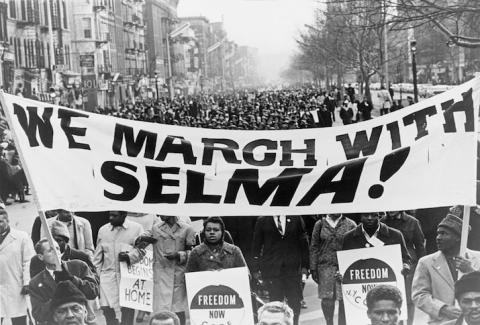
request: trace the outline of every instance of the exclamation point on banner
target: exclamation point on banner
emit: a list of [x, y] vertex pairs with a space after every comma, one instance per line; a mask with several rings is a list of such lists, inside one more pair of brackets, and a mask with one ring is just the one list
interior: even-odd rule
[[[380, 173], [380, 181], [385, 182], [389, 179], [402, 167], [406, 160], [408, 156], [410, 151], [410, 147], [405, 147], [389, 154], [385, 156], [382, 165]], [[379, 184], [375, 184], [370, 187], [368, 193], [371, 198], [376, 199], [383, 195], [384, 189], [383, 185]]]

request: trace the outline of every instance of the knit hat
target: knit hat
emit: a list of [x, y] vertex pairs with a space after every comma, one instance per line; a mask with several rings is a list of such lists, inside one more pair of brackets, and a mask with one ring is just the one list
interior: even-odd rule
[[52, 220], [54, 221], [50, 224], [50, 228], [52, 236], [61, 236], [67, 238], [69, 241], [70, 237], [70, 234], [68, 229], [66, 225], [62, 222], [57, 220]]
[[480, 272], [478, 271], [473, 271], [475, 272], [468, 273], [462, 276], [455, 284], [455, 295], [456, 299], [459, 299], [459, 296], [464, 293], [469, 292], [480, 292]]
[[50, 308], [52, 312], [59, 306], [66, 303], [76, 302], [82, 304], [86, 307], [87, 299], [83, 292], [78, 289], [72, 282], [73, 281], [67, 280], [69, 281], [63, 281], [58, 284], [51, 301]]
[[443, 227], [447, 228], [452, 231], [459, 236], [461, 236], [462, 229], [462, 225], [463, 221], [458, 217], [452, 214], [447, 214], [447, 215], [438, 225], [438, 227]]

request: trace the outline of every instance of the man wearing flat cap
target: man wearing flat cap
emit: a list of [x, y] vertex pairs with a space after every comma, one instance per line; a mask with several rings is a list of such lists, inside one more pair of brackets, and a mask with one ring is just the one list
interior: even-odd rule
[[87, 297], [70, 281], [64, 281], [59, 283], [53, 295], [50, 306], [53, 323], [59, 325], [82, 325], [86, 324], [87, 314], [86, 305], [87, 307]]
[[462, 220], [453, 214], [449, 214], [438, 224], [436, 241], [439, 251], [423, 257], [419, 260], [417, 268], [415, 272], [412, 287], [412, 298], [416, 307], [428, 314], [430, 318], [429, 324], [441, 324], [447, 321], [456, 319], [461, 315], [461, 310], [455, 306], [455, 291], [454, 284], [459, 277], [459, 273], [466, 274], [480, 269], [480, 252], [473, 251], [467, 249], [465, 256], [460, 256], [460, 245], [462, 226]]
[[458, 319], [447, 322], [442, 325], [480, 325], [480, 272], [475, 271], [462, 276], [455, 284], [455, 297], [461, 310], [461, 315]]

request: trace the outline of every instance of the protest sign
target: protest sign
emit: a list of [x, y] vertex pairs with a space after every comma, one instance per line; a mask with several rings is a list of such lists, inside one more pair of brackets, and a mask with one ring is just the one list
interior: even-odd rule
[[251, 300], [251, 294], [247, 267], [240, 267], [213, 271], [193, 272], [185, 274], [186, 284], [190, 317], [190, 322], [194, 325], [209, 325], [220, 324], [243, 325], [253, 325], [254, 323]]
[[212, 215], [240, 215], [303, 214], [364, 212], [413, 209], [449, 205], [476, 205], [476, 179], [477, 119], [480, 100], [480, 77], [437, 96], [379, 118], [341, 127], [271, 131], [224, 130], [183, 127], [135, 121], [70, 109], [6, 94], [0, 96], [11, 127], [17, 137], [24, 161], [36, 190], [40, 208], [44, 210], [62, 208], [74, 211], [123, 210], [139, 212], [197, 216]]
[[342, 287], [343, 301], [344, 302], [347, 325], [367, 325], [371, 324], [367, 314], [366, 296], [368, 291], [377, 285], [382, 284], [395, 286], [401, 291], [403, 301], [400, 318], [406, 320], [407, 316], [405, 284], [403, 275], [401, 273], [403, 265], [400, 245], [391, 245], [341, 251], [337, 252], [340, 273], [343, 275]]
[[152, 312], [153, 294], [153, 254], [151, 250], [147, 250], [143, 259], [137, 263], [128, 266], [126, 262], [120, 262], [120, 273], [121, 277], [119, 289], [120, 306], [150, 312]]

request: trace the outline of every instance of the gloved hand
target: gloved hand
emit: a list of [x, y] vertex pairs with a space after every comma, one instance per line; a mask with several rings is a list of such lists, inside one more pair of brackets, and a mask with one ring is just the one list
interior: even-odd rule
[[177, 252], [173, 252], [175, 253], [166, 254], [163, 256], [167, 259], [172, 260], [180, 260], [180, 254]]
[[56, 282], [58, 283], [64, 281], [68, 281], [68, 280], [72, 281], [74, 278], [74, 276], [66, 269], [65, 264], [62, 263], [61, 267], [61, 271], [54, 271], [54, 277]]
[[149, 244], [155, 244], [158, 240], [152, 237], [144, 236], [139, 236], [135, 241], [135, 247], [142, 249], [146, 248]]
[[20, 295], [28, 295], [30, 291], [29, 289], [29, 285], [24, 285], [22, 288], [20, 293], [22, 294]]
[[130, 264], [130, 259], [127, 252], [120, 252], [118, 256], [118, 260], [121, 262], [126, 262], [129, 266]]

